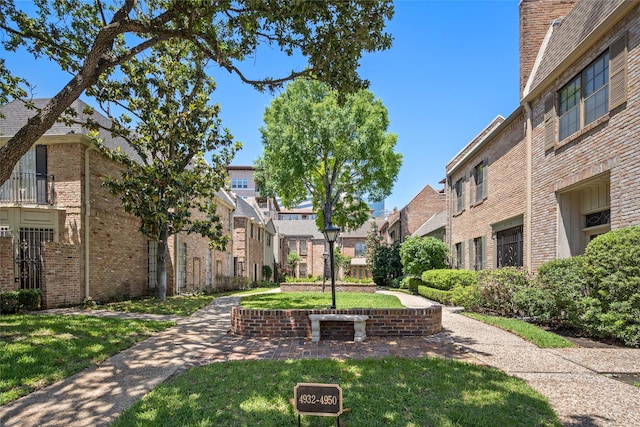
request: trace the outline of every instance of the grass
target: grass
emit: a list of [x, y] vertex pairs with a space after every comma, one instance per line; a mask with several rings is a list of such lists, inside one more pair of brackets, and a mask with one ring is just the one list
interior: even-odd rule
[[462, 314], [488, 324], [490, 324], [513, 333], [531, 342], [541, 348], [561, 348], [576, 347], [572, 342], [558, 335], [540, 328], [527, 322], [517, 319], [494, 316], [468, 312], [463, 312]]
[[204, 307], [212, 301], [216, 296], [214, 295], [196, 295], [194, 296], [176, 296], [168, 297], [163, 301], [152, 298], [137, 299], [125, 301], [109, 303], [95, 306], [96, 309], [152, 314], [189, 316], [199, 309]]
[[[313, 309], [326, 308], [331, 305], [332, 301], [331, 291], [323, 292], [296, 292], [272, 293], [253, 295], [243, 297], [241, 301], [241, 306], [246, 308], [263, 309]], [[397, 297], [390, 295], [369, 293], [347, 292], [341, 292], [336, 295], [336, 306], [338, 309], [359, 308], [404, 308]]]
[[[401, 426], [406, 427], [429, 426], [560, 426], [559, 421], [546, 399], [520, 380], [495, 369], [454, 361], [432, 358], [412, 359], [384, 358], [380, 359], [261, 361], [237, 361], [197, 367], [160, 385], [122, 414], [114, 423], [113, 427], [136, 426], [290, 426], [297, 424], [297, 414], [288, 399], [293, 398], [295, 384], [302, 382], [339, 384], [343, 391], [343, 407], [352, 409], [340, 416], [341, 425], [374, 427], [379, 426]], [[302, 426], [335, 426], [335, 417], [302, 416]]]
[[172, 322], [114, 319], [87, 316], [35, 315], [9, 315], [0, 317], [0, 406], [54, 382], [67, 377], [87, 367], [102, 361], [159, 331], [176, 324]]

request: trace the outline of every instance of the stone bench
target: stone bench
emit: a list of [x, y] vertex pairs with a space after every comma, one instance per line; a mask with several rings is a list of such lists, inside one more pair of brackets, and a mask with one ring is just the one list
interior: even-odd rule
[[320, 321], [339, 321], [354, 322], [354, 342], [361, 342], [365, 340], [366, 336], [366, 321], [370, 317], [366, 315], [332, 314], [310, 314], [309, 319], [311, 320], [312, 336], [312, 342], [316, 342], [320, 341]]

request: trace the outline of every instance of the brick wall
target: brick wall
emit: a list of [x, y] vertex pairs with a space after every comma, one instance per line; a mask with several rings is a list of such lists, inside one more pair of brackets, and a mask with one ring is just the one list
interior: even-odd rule
[[[449, 210], [448, 218], [449, 242], [452, 255], [455, 255], [455, 243], [463, 242], [463, 268], [474, 269], [474, 263], [469, 248], [475, 238], [482, 237], [485, 242], [485, 268], [495, 268], [497, 263], [495, 258], [496, 252], [492, 225], [525, 213], [526, 203], [526, 158], [524, 138], [524, 117], [520, 113], [514, 120], [484, 144], [482, 148], [472, 155], [452, 174], [447, 172], [448, 181], [453, 185], [460, 178], [466, 178], [464, 194], [464, 211], [454, 214]], [[479, 203], [470, 203], [470, 195], [475, 182], [470, 178], [474, 167], [483, 161], [487, 161], [487, 198]], [[453, 197], [453, 188], [447, 187], [447, 194], [450, 201]]]
[[[139, 232], [140, 219], [125, 212], [119, 199], [110, 194], [108, 188], [102, 185], [102, 176], [117, 176], [121, 168], [103, 157], [98, 151], [90, 150], [90, 183], [91, 207], [89, 220], [90, 240], [90, 294], [95, 300], [103, 302], [141, 296], [147, 294], [148, 248], [148, 239]], [[171, 269], [172, 265], [169, 260], [167, 268]]]
[[541, 45], [544, 38], [550, 26], [555, 19], [566, 16], [578, 0], [521, 0], [519, 5], [520, 11], [520, 93], [521, 95], [530, 75]]
[[13, 253], [12, 238], [8, 237], [0, 237], [0, 292], [17, 289], [18, 285], [14, 280], [14, 268]]
[[[232, 324], [231, 333], [244, 336], [255, 337], [298, 337], [311, 338], [311, 322], [308, 318], [309, 314], [345, 314], [368, 315], [370, 319], [366, 321], [366, 336], [423, 336], [439, 333], [442, 329], [442, 306], [413, 309], [348, 309], [326, 310], [261, 310], [232, 307], [231, 320]], [[339, 324], [344, 322], [321, 322], [321, 337], [326, 329], [339, 328], [340, 335], [350, 332], [353, 340], [353, 326]]]
[[[636, 6], [623, 21], [615, 25], [605, 36], [600, 39], [558, 78], [554, 80], [555, 84], [532, 103], [534, 129], [532, 134], [533, 142], [532, 230], [534, 230], [532, 245], [532, 264], [534, 268], [558, 256], [558, 229], [563, 226], [559, 222], [559, 199], [563, 193], [594, 177], [608, 176], [610, 188], [611, 229], [640, 224], [640, 145], [637, 140], [640, 124], [640, 6]], [[626, 29], [628, 40], [628, 102], [599, 119], [596, 125], [575, 134], [558, 143], [555, 149], [544, 151], [543, 99], [547, 92], [558, 90], [580, 72], [608, 48], [609, 44]], [[575, 232], [580, 233], [581, 225]]]
[[446, 195], [437, 191], [427, 184], [407, 205], [400, 210], [400, 230], [403, 241], [414, 232], [430, 218], [434, 215], [446, 209]]
[[43, 278], [41, 286], [42, 298], [41, 308], [45, 309], [68, 306], [82, 303], [84, 295], [81, 278], [82, 274], [82, 255], [80, 245], [65, 243], [43, 242], [42, 247], [43, 269]]

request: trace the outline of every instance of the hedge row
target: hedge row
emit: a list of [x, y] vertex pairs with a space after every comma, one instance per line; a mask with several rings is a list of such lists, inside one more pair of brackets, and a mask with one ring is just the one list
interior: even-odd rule
[[36, 310], [40, 307], [41, 299], [41, 294], [39, 290], [25, 289], [20, 290], [0, 292], [0, 314], [13, 314], [24, 311]]

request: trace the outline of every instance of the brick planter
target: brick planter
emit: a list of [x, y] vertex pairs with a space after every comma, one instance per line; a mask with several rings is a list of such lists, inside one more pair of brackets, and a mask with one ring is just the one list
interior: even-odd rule
[[[284, 282], [280, 284], [281, 292], [322, 292], [322, 282]], [[376, 292], [376, 283], [358, 283], [336, 282], [336, 292], [351, 292], [374, 293]], [[325, 292], [331, 292], [331, 284], [328, 279], [325, 283]]]
[[[424, 308], [379, 309], [351, 309], [277, 310], [267, 310], [249, 309], [236, 306], [232, 307], [231, 318], [232, 324], [230, 333], [250, 337], [272, 337], [305, 338], [311, 339], [311, 322], [308, 314], [323, 314], [328, 313], [366, 315], [370, 317], [366, 322], [366, 333], [367, 337], [376, 336], [422, 336], [436, 334], [442, 330], [442, 306], [435, 306]], [[322, 322], [321, 329], [321, 339], [331, 338], [353, 340], [354, 331], [352, 322], [328, 322]]]

